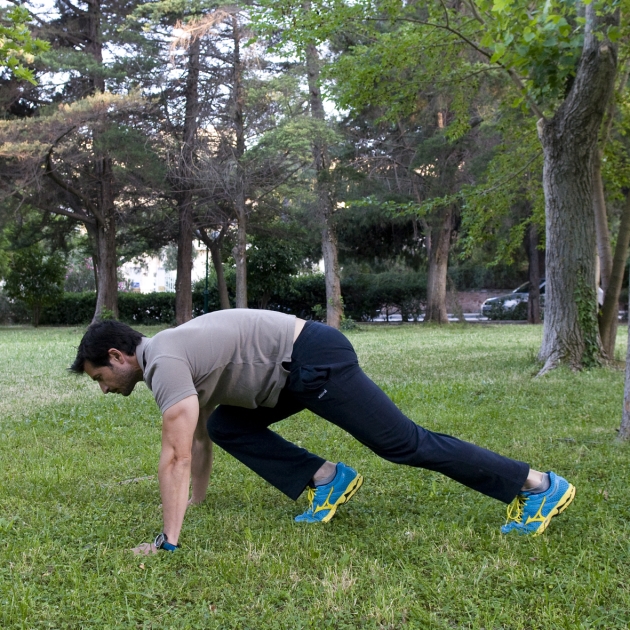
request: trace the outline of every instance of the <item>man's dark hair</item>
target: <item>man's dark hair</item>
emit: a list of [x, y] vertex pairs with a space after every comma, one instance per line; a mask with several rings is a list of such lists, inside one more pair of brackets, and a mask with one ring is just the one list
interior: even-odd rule
[[141, 342], [143, 335], [124, 323], [114, 320], [105, 320], [89, 326], [80, 343], [75, 361], [68, 369], [72, 372], [79, 374], [84, 372], [85, 361], [89, 361], [95, 367], [111, 366], [108, 353], [110, 349], [114, 348], [130, 356], [134, 355], [136, 348]]

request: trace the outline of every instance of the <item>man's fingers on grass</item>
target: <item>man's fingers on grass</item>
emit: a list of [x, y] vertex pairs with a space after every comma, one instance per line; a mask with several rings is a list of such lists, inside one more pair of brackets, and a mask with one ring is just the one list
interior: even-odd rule
[[154, 543], [143, 543], [136, 547], [131, 550], [135, 555], [146, 555], [153, 554], [157, 553], [157, 550], [153, 544]]

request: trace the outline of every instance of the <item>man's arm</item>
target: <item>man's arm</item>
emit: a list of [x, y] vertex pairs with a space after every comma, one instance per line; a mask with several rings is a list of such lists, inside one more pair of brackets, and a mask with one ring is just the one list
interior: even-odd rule
[[187, 506], [190, 483], [192, 456], [192, 446], [199, 415], [199, 407], [197, 395], [193, 395], [177, 403], [165, 411], [163, 415], [162, 438], [162, 447], [158, 470], [158, 477], [163, 508], [164, 530], [170, 544], [177, 544]]
[[206, 426], [207, 421], [212, 411], [212, 408], [202, 408], [199, 412], [198, 421], [193, 438], [192, 451], [192, 495], [188, 505], [202, 503], [205, 499], [213, 462], [213, 443], [209, 437]]
[[[197, 395], [193, 395], [175, 404], [164, 412], [162, 430], [162, 447], [158, 470], [158, 477], [162, 501], [164, 525], [163, 531], [166, 535], [169, 543], [177, 545], [188, 502], [191, 470], [193, 440], [199, 417], [199, 407]], [[147, 553], [156, 552], [154, 545], [145, 543], [132, 550], [136, 553]]]

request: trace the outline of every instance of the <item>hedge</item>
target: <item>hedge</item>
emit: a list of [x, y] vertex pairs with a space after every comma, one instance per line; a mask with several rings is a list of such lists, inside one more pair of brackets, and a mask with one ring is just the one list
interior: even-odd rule
[[[342, 279], [342, 292], [346, 317], [359, 321], [370, 321], [384, 308], [401, 312], [404, 318], [417, 318], [422, 312], [426, 299], [426, 277], [418, 273], [400, 273], [391, 272], [380, 274], [358, 274]], [[316, 320], [326, 309], [325, 284], [323, 274], [310, 274], [294, 277], [288, 287], [278, 294], [272, 296], [268, 305], [269, 309], [294, 314], [299, 317]], [[152, 293], [146, 294], [121, 292], [118, 297], [119, 319], [133, 325], [175, 324], [175, 293]], [[83, 325], [91, 321], [96, 306], [96, 293], [67, 293], [54, 305], [43, 309], [40, 324], [51, 325]], [[203, 291], [198, 284], [193, 292], [193, 317], [203, 313], [204, 298]], [[210, 312], [221, 307], [216, 286], [210, 286], [208, 298]], [[250, 307], [255, 308], [257, 303], [251, 302]]]

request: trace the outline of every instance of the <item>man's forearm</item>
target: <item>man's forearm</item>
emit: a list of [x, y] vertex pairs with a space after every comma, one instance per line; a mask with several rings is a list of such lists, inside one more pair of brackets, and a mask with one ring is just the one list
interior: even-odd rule
[[187, 506], [191, 469], [191, 458], [175, 458], [172, 453], [167, 453], [163, 451], [159, 466], [158, 476], [163, 509], [164, 531], [170, 543], [177, 544], [181, 530]]
[[194, 439], [192, 447], [192, 494], [191, 503], [200, 503], [205, 500], [207, 489], [212, 468], [213, 456], [213, 443], [206, 434], [206, 439]]

